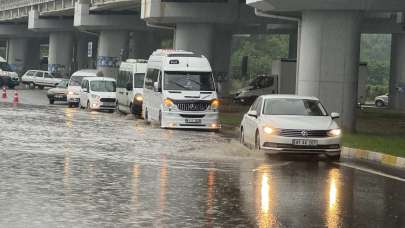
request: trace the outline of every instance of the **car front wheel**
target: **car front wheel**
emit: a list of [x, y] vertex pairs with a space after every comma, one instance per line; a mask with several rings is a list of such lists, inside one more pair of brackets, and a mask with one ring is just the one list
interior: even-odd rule
[[240, 142], [243, 146], [245, 144], [245, 140], [243, 127], [241, 130], [240, 137]]
[[260, 152], [261, 148], [260, 135], [258, 131], [256, 132], [255, 141], [255, 151]]
[[378, 107], [384, 107], [385, 105], [383, 101], [379, 100], [375, 102], [375, 105]]

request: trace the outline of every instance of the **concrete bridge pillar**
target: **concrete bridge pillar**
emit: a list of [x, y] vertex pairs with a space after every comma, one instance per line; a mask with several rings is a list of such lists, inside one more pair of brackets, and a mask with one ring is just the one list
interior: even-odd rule
[[389, 93], [389, 99], [390, 107], [396, 110], [405, 110], [405, 34], [392, 34], [391, 61], [391, 67]]
[[174, 45], [175, 49], [190, 51], [192, 51], [197, 54], [201, 54], [205, 56], [210, 60], [212, 56], [212, 48], [214, 37], [214, 25], [209, 24], [187, 23], [178, 23], [176, 26], [174, 41]]
[[77, 70], [85, 69], [89, 68], [88, 53], [88, 47], [89, 39], [85, 38], [87, 37], [81, 36], [79, 35], [76, 42], [76, 58]]
[[129, 43], [129, 56], [127, 57], [134, 59], [149, 59], [149, 57], [155, 50], [160, 48], [161, 46], [161, 42], [162, 40], [160, 36], [157, 32], [149, 31], [138, 31], [136, 32], [132, 32], [131, 35]]
[[70, 32], [52, 32], [49, 37], [49, 46], [48, 67], [48, 71], [57, 75], [60, 75], [66, 78], [68, 78], [72, 72], [73, 48], [73, 34]]
[[302, 19], [299, 64], [297, 87], [299, 95], [312, 96], [319, 97], [329, 112], [338, 112], [341, 114], [340, 123], [341, 127], [349, 131], [355, 130], [355, 113], [357, 97], [357, 87], [360, 41], [360, 14], [355, 11], [304, 11]]
[[17, 72], [19, 75], [23, 74], [26, 70], [27, 67], [28, 53], [29, 48], [28, 43], [28, 39], [26, 38], [13, 38], [9, 40], [8, 45], [8, 62], [13, 70]]
[[123, 57], [127, 55], [129, 39], [129, 34], [127, 31], [105, 30], [100, 32], [98, 47], [97, 68], [103, 72], [105, 77], [117, 78], [117, 76], [120, 63]]

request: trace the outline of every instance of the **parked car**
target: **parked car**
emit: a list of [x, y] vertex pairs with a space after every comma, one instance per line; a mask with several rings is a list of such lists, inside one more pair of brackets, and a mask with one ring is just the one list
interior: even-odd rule
[[67, 89], [69, 81], [70, 80], [64, 79], [54, 88], [48, 90], [47, 95], [48, 99], [50, 104], [54, 104], [55, 101], [67, 101]]
[[36, 70], [28, 70], [22, 77], [22, 83], [30, 86], [30, 88], [35, 88], [36, 86], [41, 89], [45, 87], [55, 87], [63, 80], [62, 78], [58, 78], [46, 71]]
[[20, 81], [17, 73], [13, 71], [9, 64], [7, 62], [4, 58], [0, 57], [0, 87], [6, 86], [12, 89], [16, 86], [19, 85]]
[[89, 110], [107, 110], [113, 112], [116, 108], [116, 83], [115, 79], [104, 77], [89, 77], [83, 79], [81, 86], [80, 107]]
[[74, 73], [71, 77], [69, 81], [67, 99], [69, 107], [75, 107], [79, 106], [80, 102], [81, 90], [81, 86], [83, 78], [88, 77], [93, 77], [102, 76], [102, 72], [97, 70], [90, 69], [86, 69], [84, 70], [80, 70]]
[[129, 59], [126, 61], [121, 63], [117, 80], [117, 110], [121, 112], [130, 113], [137, 115], [142, 115], [143, 93], [144, 80], [145, 76], [147, 67], [147, 60], [141, 60]]
[[384, 94], [386, 95], [377, 96], [375, 99], [375, 103], [376, 107], [381, 107], [388, 106], [389, 102], [389, 98], [388, 94]]
[[161, 128], [182, 128], [201, 129], [218, 130], [220, 127], [218, 115], [219, 102], [211, 67], [208, 59], [204, 56], [185, 51], [167, 50], [157, 50], [151, 56], [148, 61], [148, 67], [144, 85], [143, 115], [146, 122], [154, 121], [159, 122]]
[[256, 150], [265, 152], [269, 154], [323, 154], [334, 160], [339, 160], [341, 152], [341, 130], [338, 125], [334, 120], [340, 117], [337, 112], [329, 115], [318, 99], [313, 97], [308, 97], [289, 95], [265, 95], [259, 97], [244, 116], [242, 121], [240, 130], [241, 134], [241, 142], [244, 144], [253, 145]]
[[275, 76], [263, 75], [258, 75], [254, 80], [250, 82], [248, 86], [241, 89], [235, 92], [233, 96], [234, 96], [233, 100], [237, 103], [247, 104], [251, 105], [256, 99], [258, 97], [262, 95], [269, 94], [273, 94], [278, 93], [277, 82], [277, 77]]

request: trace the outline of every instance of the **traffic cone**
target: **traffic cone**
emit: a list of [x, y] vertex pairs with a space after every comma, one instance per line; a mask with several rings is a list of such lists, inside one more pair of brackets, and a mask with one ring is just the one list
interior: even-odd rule
[[13, 104], [14, 102], [15, 104], [19, 102], [19, 97], [17, 89], [14, 94]]
[[2, 96], [3, 99], [7, 99], [7, 94], [6, 87], [3, 87]]

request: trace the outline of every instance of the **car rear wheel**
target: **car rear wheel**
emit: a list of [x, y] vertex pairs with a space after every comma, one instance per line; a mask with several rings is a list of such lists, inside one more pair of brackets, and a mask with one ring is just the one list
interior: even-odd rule
[[378, 107], [384, 107], [385, 105], [383, 101], [379, 100], [375, 102], [375, 105]]
[[35, 89], [35, 83], [31, 82], [29, 84], [29, 88], [34, 89]]
[[87, 111], [91, 111], [90, 104], [89, 100], [87, 103], [86, 109]]

